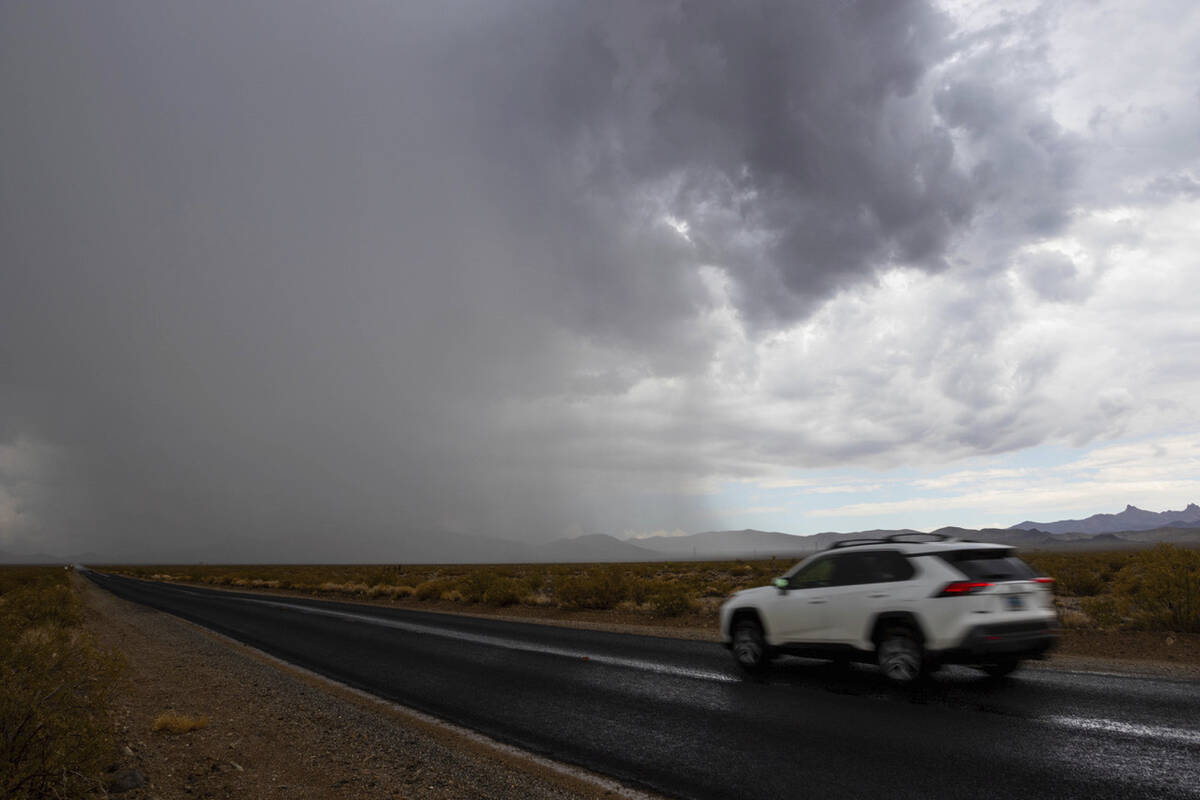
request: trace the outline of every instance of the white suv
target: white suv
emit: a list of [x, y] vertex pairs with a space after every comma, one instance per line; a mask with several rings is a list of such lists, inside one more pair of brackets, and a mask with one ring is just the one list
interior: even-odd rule
[[[974, 664], [994, 676], [1006, 675], [1018, 667], [1022, 659], [1043, 658], [1058, 642], [1058, 620], [1053, 601], [1053, 579], [1039, 575], [1007, 546], [957, 540], [933, 534], [901, 534], [882, 539], [843, 541], [800, 562], [772, 585], [737, 592], [721, 606], [720, 623], [723, 640], [741, 666], [750, 671], [761, 670], [775, 654], [791, 654], [845, 661], [876, 661], [890, 680], [906, 684], [946, 663]], [[934, 537], [932, 541], [912, 541], [917, 537]]]

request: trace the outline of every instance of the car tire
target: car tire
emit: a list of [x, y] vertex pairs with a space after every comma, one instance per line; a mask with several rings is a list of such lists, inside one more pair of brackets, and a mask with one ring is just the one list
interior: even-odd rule
[[981, 665], [980, 668], [989, 676], [993, 678], [1002, 678], [1009, 675], [1019, 667], [1021, 663], [1020, 659], [1014, 658], [1009, 658]]
[[769, 652], [761, 624], [757, 620], [749, 618], [742, 618], [733, 624], [731, 650], [738, 665], [744, 670], [751, 673], [761, 672], [769, 662]]
[[888, 680], [899, 685], [912, 685], [926, 675], [927, 669], [924, 649], [914, 632], [908, 627], [898, 626], [885, 629], [876, 646], [877, 662]]

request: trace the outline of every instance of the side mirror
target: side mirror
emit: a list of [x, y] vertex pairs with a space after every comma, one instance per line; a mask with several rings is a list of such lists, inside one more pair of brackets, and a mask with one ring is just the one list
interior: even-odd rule
[[774, 580], [774, 585], [781, 593], [786, 593], [790, 586], [789, 580], [783, 577], [779, 577]]

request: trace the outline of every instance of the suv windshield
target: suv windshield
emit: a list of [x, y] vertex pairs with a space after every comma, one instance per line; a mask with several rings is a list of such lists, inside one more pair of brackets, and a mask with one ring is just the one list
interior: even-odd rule
[[834, 564], [833, 559], [826, 557], [807, 564], [790, 576], [789, 581], [790, 588], [796, 589], [823, 586], [828, 586], [832, 581]]
[[937, 553], [938, 557], [949, 563], [960, 571], [968, 578], [976, 580], [1002, 581], [1009, 580], [1027, 580], [1037, 577], [1037, 573], [1027, 564], [1013, 554], [1011, 550], [989, 550], [971, 549]]

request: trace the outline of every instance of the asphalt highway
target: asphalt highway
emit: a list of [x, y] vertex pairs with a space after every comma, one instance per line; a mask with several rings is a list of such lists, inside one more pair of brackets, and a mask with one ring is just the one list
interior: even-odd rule
[[658, 792], [686, 798], [1173, 798], [1200, 798], [1200, 683], [1089, 673], [1028, 669], [998, 682], [968, 668], [947, 668], [915, 691], [890, 687], [874, 667], [837, 668], [810, 660], [783, 659], [762, 680], [744, 678], [720, 645], [333, 602], [216, 591], [92, 573], [85, 575], [118, 596], [178, 615], [330, 678], [562, 762], [576, 764]]

